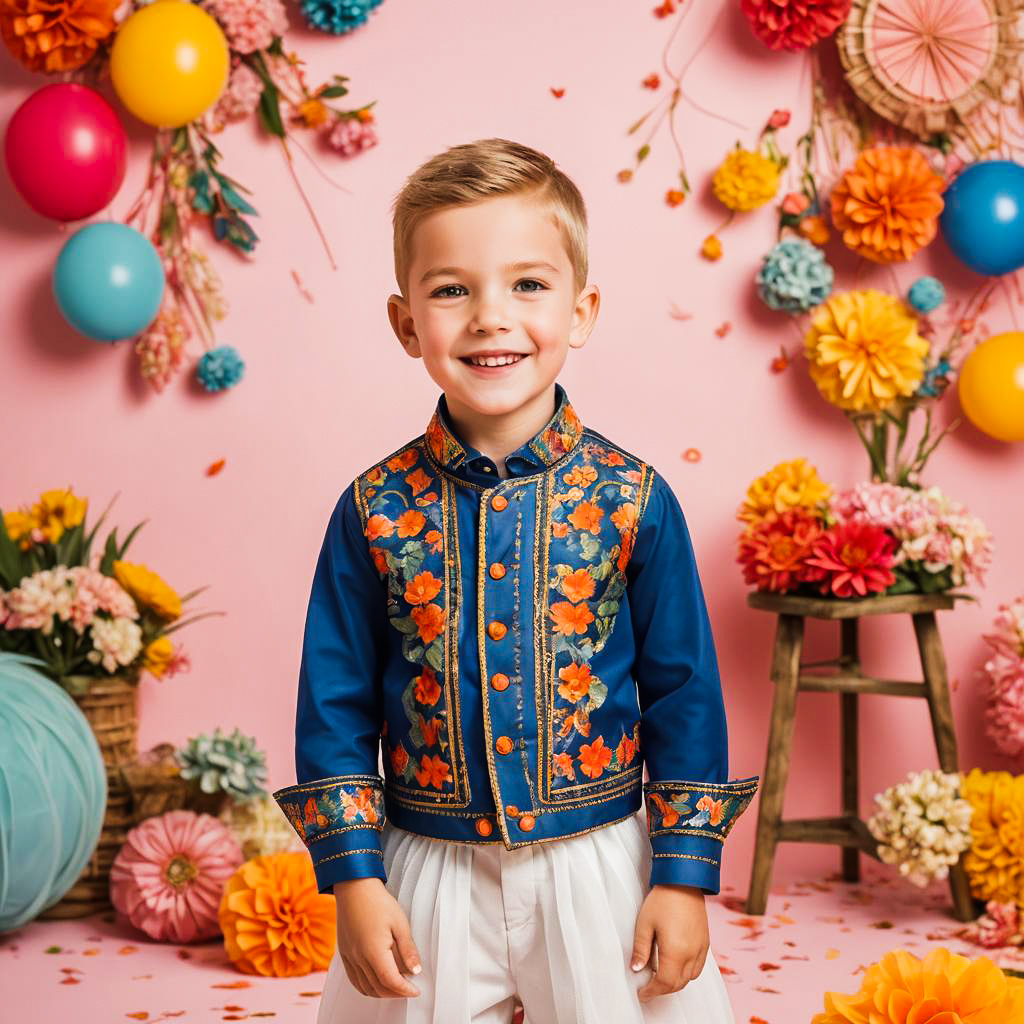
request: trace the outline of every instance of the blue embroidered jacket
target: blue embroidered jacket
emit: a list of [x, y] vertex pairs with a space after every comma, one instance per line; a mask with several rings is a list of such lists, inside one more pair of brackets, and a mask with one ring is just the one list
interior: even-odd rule
[[573, 836], [622, 820], [640, 808], [644, 795], [652, 854], [650, 884], [687, 884], [717, 894], [723, 840], [755, 793], [759, 776], [728, 782], [726, 720], [712, 634], [687, 526], [673, 491], [653, 467], [581, 424], [561, 385], [555, 384], [556, 411], [541, 431], [505, 459], [509, 478], [501, 479], [492, 460], [458, 438], [442, 392], [426, 432], [356, 477], [342, 494], [330, 518], [314, 574], [304, 633], [296, 715], [296, 784], [273, 793], [310, 852], [320, 893], [342, 880], [372, 875], [386, 880], [379, 837], [386, 817], [405, 830], [440, 840], [519, 846]]

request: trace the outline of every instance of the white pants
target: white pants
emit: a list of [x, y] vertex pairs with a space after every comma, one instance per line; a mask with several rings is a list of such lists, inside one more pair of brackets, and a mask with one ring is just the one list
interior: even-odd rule
[[502, 843], [477, 845], [428, 839], [385, 823], [381, 839], [388, 889], [405, 910], [422, 963], [422, 973], [404, 976], [421, 992], [417, 997], [366, 997], [353, 987], [337, 952], [330, 965], [320, 1005], [318, 1024], [510, 1024], [516, 994], [524, 1005], [527, 1024], [735, 1024], [727, 993], [714, 957], [709, 950], [702, 973], [678, 991], [641, 1003], [635, 993], [654, 975], [650, 966], [634, 973], [629, 966], [637, 915], [648, 889], [651, 850], [642, 808], [634, 816], [576, 837], [507, 850]]

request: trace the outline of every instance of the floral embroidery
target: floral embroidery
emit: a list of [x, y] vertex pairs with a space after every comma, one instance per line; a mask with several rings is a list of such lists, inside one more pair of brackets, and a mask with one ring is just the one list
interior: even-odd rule
[[742, 780], [734, 780], [727, 783], [649, 782], [644, 785], [647, 804], [648, 830], [651, 835], [664, 831], [705, 836], [724, 840], [735, 822], [751, 801], [757, 789], [758, 775]]
[[373, 781], [364, 776], [347, 776], [311, 784], [291, 786], [274, 792], [273, 796], [301, 839], [308, 846], [344, 827], [370, 826], [381, 828], [385, 820], [385, 806], [379, 780]]

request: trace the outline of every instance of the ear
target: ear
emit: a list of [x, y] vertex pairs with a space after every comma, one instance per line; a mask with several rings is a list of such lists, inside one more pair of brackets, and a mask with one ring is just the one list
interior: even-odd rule
[[584, 287], [578, 297], [573, 311], [569, 339], [570, 347], [580, 348], [584, 345], [592, 330], [598, 314], [600, 303], [600, 292], [596, 285], [591, 284]]
[[393, 294], [388, 297], [387, 308], [389, 321], [396, 336], [408, 354], [412, 357], [421, 357], [421, 351], [413, 320], [407, 300], [399, 294]]

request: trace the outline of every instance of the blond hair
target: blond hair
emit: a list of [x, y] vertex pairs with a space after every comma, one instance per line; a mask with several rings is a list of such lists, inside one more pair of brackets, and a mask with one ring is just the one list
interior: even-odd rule
[[573, 269], [577, 290], [581, 290], [587, 282], [587, 221], [585, 204], [578, 188], [545, 154], [522, 144], [499, 138], [490, 138], [455, 146], [431, 158], [410, 175], [393, 203], [393, 238], [395, 275], [403, 296], [407, 296], [407, 280], [411, 238], [415, 228], [427, 215], [440, 209], [468, 205], [500, 196], [533, 194], [548, 205], [563, 236], [565, 247]]

